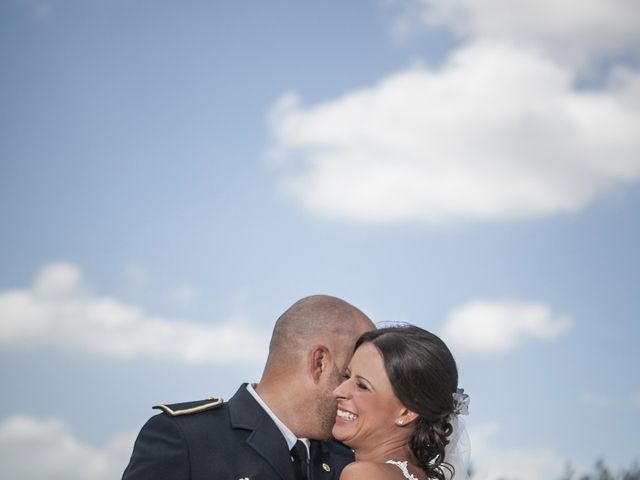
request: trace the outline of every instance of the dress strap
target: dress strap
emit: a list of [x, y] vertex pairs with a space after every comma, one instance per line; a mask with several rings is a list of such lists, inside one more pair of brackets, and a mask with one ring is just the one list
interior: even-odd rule
[[408, 471], [407, 465], [408, 461], [406, 461], [387, 460], [385, 463], [394, 465], [398, 467], [402, 472], [405, 478], [409, 480], [418, 480], [415, 476]]

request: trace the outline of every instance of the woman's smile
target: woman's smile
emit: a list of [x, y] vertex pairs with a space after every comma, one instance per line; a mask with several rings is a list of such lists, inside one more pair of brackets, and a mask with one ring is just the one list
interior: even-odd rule
[[347, 423], [355, 420], [359, 417], [357, 415], [351, 412], [338, 408], [337, 413], [336, 419], [336, 423], [341, 422]]

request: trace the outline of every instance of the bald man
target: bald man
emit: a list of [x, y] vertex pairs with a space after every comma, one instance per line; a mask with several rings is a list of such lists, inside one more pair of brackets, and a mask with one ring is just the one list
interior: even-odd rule
[[332, 393], [339, 383], [352, 354], [355, 342], [362, 333], [375, 328], [370, 319], [357, 308], [338, 298], [317, 294], [298, 301], [279, 317], [275, 325], [263, 374], [259, 384], [243, 384], [228, 402], [215, 399], [205, 401], [155, 406], [164, 412], [149, 419], [136, 440], [130, 462], [123, 474], [123, 480], [207, 480], [230, 479], [338, 480], [342, 468], [353, 460], [352, 452], [340, 444], [329, 440], [336, 413], [336, 404]]

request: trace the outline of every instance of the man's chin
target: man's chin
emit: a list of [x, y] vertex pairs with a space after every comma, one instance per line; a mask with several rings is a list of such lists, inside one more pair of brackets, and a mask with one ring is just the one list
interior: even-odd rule
[[320, 439], [323, 441], [327, 441], [334, 440], [333, 433], [332, 434], [333, 426], [333, 422], [329, 427], [327, 424], [323, 430], [322, 435]]

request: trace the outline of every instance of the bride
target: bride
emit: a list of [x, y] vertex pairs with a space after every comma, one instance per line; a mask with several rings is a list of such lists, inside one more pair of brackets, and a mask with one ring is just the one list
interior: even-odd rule
[[468, 413], [469, 397], [458, 388], [458, 375], [455, 360], [442, 340], [433, 334], [414, 325], [379, 329], [363, 334], [356, 344], [354, 355], [344, 375], [345, 379], [334, 391], [338, 406], [333, 436], [354, 450], [356, 460], [343, 470], [339, 480], [383, 479], [438, 480], [458, 480], [468, 478], [464, 456], [468, 454], [468, 438], [462, 422], [457, 415]]

